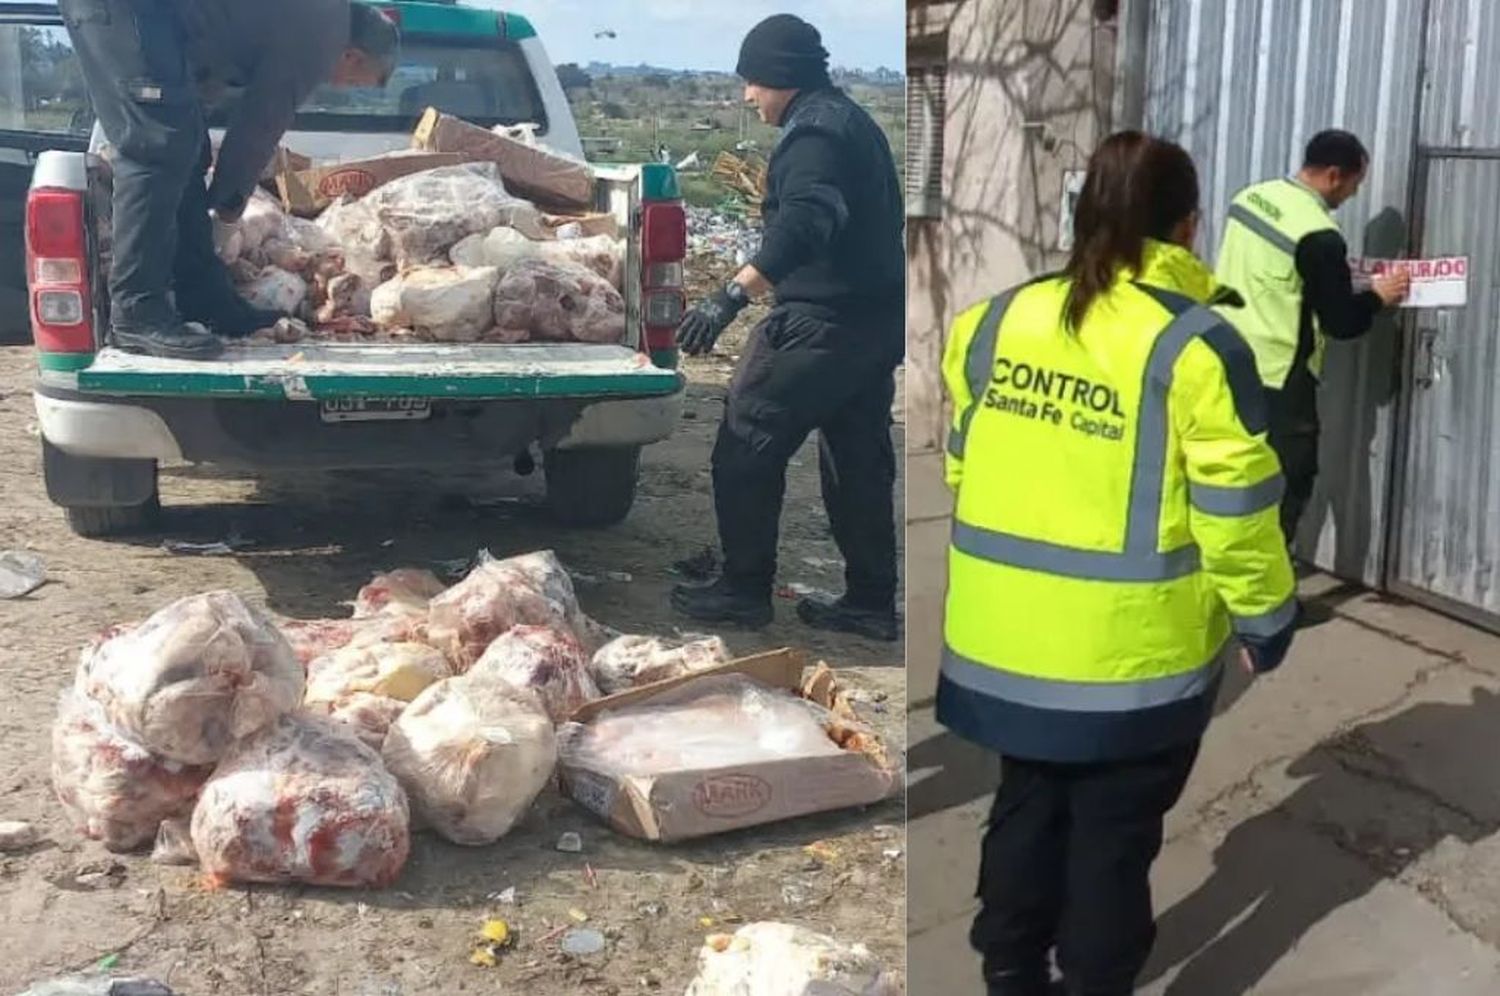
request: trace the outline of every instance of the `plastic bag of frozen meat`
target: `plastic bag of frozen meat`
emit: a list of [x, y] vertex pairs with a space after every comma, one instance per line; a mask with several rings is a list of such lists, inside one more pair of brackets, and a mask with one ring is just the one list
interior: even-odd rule
[[466, 578], [430, 601], [427, 640], [445, 653], [457, 674], [468, 671], [497, 637], [518, 625], [545, 626], [571, 633], [587, 645], [582, 614], [569, 575], [552, 551], [542, 551], [499, 560], [482, 550], [477, 565]]
[[445, 584], [430, 571], [417, 568], [399, 568], [388, 572], [376, 574], [357, 594], [353, 614], [356, 619], [368, 618], [385, 612], [404, 612], [425, 613], [431, 599], [446, 589]]
[[390, 725], [410, 701], [432, 683], [450, 677], [452, 673], [445, 657], [433, 648], [418, 643], [395, 642], [347, 646], [316, 659], [310, 664], [305, 702], [307, 710], [341, 721], [364, 742], [379, 750]]
[[554, 723], [565, 722], [582, 704], [600, 697], [600, 691], [588, 673], [588, 657], [577, 640], [571, 633], [549, 627], [524, 625], [515, 627], [494, 640], [469, 673], [497, 678], [517, 687], [532, 689], [540, 695], [547, 713]]
[[727, 662], [730, 658], [727, 646], [720, 637], [695, 635], [676, 641], [654, 636], [623, 635], [602, 646], [593, 657], [588, 669], [602, 693], [609, 695], [639, 686], [682, 676], [691, 672]]
[[699, 955], [699, 973], [690, 985], [685, 996], [898, 996], [900, 990], [895, 980], [862, 944], [842, 944], [834, 939], [791, 924], [759, 921], [742, 927], [733, 934], [709, 935]]
[[393, 180], [362, 198], [388, 236], [390, 256], [402, 267], [445, 260], [450, 249], [464, 237], [500, 226], [538, 225], [540, 216], [534, 204], [508, 194], [494, 162], [475, 162], [423, 171]]
[[158, 755], [185, 764], [207, 764], [218, 760], [233, 741], [257, 731], [301, 702], [304, 684], [303, 671], [290, 644], [270, 620], [231, 592], [221, 591], [185, 597], [157, 612], [138, 627], [113, 638], [84, 655], [77, 674], [76, 690], [100, 702], [110, 723]]
[[525, 333], [530, 340], [616, 343], [622, 341], [625, 331], [625, 309], [623, 296], [606, 279], [577, 263], [528, 257], [519, 261], [502, 274], [494, 289], [494, 324], [499, 329]]
[[158, 757], [111, 726], [98, 703], [71, 690], [63, 691], [53, 728], [51, 773], [54, 792], [76, 828], [87, 837], [101, 841], [112, 851], [130, 851], [152, 841], [163, 820], [189, 815], [200, 790], [213, 769], [209, 766], [189, 766]]
[[465, 845], [485, 845], [502, 837], [522, 818], [553, 773], [557, 757], [554, 727], [536, 694], [487, 675], [473, 673], [432, 684], [392, 724], [382, 752], [386, 765], [409, 791], [417, 815], [448, 840]]
[[407, 795], [374, 750], [326, 719], [293, 713], [234, 745], [204, 787], [191, 822], [192, 839], [203, 870], [221, 881], [292, 882], [332, 886], [387, 886], [399, 876], [410, 851]]

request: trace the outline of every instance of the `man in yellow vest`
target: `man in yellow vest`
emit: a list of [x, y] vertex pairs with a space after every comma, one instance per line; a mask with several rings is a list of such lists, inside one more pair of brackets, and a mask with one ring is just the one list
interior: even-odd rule
[[1290, 545], [1312, 491], [1318, 468], [1319, 421], [1316, 401], [1327, 339], [1351, 340], [1366, 334], [1376, 313], [1405, 299], [1410, 277], [1403, 273], [1376, 277], [1368, 291], [1354, 291], [1346, 243], [1331, 212], [1356, 194], [1365, 176], [1369, 155], [1357, 137], [1345, 131], [1327, 130], [1315, 135], [1306, 146], [1303, 166], [1295, 176], [1262, 182], [1242, 190], [1232, 201], [1217, 264], [1217, 279], [1241, 292], [1247, 306], [1224, 312], [1251, 347], [1266, 394], [1270, 442], [1281, 461], [1287, 485], [1279, 514], [1283, 532]]

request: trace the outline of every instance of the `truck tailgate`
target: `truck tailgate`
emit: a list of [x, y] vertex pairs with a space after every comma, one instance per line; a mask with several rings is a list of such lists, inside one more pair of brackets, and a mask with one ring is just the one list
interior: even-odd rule
[[134, 355], [106, 347], [89, 366], [69, 375], [49, 374], [47, 380], [76, 379], [76, 389], [97, 393], [143, 396], [236, 398], [303, 401], [366, 397], [484, 399], [642, 397], [669, 395], [681, 389], [681, 374], [653, 366], [645, 355], [623, 346], [583, 344], [530, 343], [509, 345], [391, 344], [369, 345], [322, 344], [233, 346], [220, 358], [210, 361], [173, 360]]

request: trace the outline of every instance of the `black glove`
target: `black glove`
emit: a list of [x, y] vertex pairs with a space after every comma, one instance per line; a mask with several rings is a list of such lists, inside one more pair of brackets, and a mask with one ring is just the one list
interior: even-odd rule
[[243, 214], [248, 202], [243, 195], [233, 195], [224, 202], [211, 205], [211, 211], [215, 219], [222, 223], [229, 224], [237, 222]]
[[1250, 655], [1252, 664], [1257, 674], [1264, 674], [1275, 670], [1284, 660], [1288, 652], [1294, 635], [1302, 618], [1303, 611], [1299, 601], [1294, 619], [1279, 632], [1269, 637], [1258, 637], [1241, 635], [1240, 639]]
[[711, 350], [718, 338], [750, 301], [741, 286], [731, 282], [713, 297], [700, 303], [688, 312], [680, 324], [676, 336], [677, 345], [687, 354], [693, 356], [705, 354]]

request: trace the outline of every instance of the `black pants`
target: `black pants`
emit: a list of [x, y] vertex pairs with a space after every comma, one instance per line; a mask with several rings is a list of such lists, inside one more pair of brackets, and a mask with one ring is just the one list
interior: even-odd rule
[[983, 844], [978, 895], [982, 904], [971, 929], [971, 944], [983, 955], [991, 992], [1026, 996], [1047, 991], [1048, 954], [1054, 947], [1070, 996], [1123, 996], [1130, 993], [1155, 941], [1155, 928], [1148, 875], [1161, 847], [1164, 815], [1178, 800], [1197, 755], [1198, 740], [1144, 759], [1096, 764], [1059, 764], [1006, 758]]
[[196, 315], [233, 292], [227, 270], [214, 252], [205, 181], [212, 155], [203, 114], [189, 71], [183, 29], [169, 0], [58, 0], [83, 73], [93, 109], [115, 153], [113, 164], [113, 260], [109, 283], [113, 325], [123, 328], [170, 323], [175, 317], [168, 295], [175, 288], [182, 311]]
[[1282, 390], [1266, 389], [1266, 397], [1269, 425], [1268, 440], [1281, 461], [1285, 483], [1285, 490], [1280, 512], [1282, 530], [1289, 545], [1294, 540], [1303, 514], [1310, 500], [1317, 476], [1320, 426], [1317, 409], [1317, 382], [1303, 370], [1294, 370]]
[[875, 609], [893, 609], [897, 578], [894, 509], [895, 456], [890, 431], [895, 367], [900, 359], [901, 309], [864, 321], [782, 307], [774, 311], [752, 331], [731, 384], [712, 457], [715, 506], [727, 581], [755, 595], [768, 594], [773, 584], [787, 464], [812, 430], [818, 429], [822, 495], [834, 537], [845, 560], [847, 596], [851, 603]]

